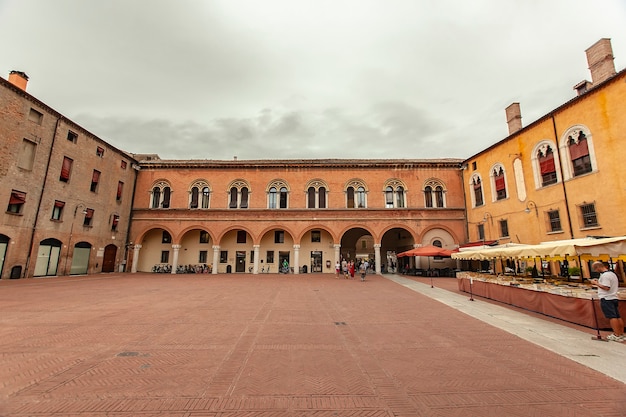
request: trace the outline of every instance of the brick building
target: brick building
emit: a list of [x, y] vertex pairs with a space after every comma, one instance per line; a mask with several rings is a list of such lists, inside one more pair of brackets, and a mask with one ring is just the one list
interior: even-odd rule
[[132, 198], [136, 173], [136, 161], [129, 155], [115, 148], [26, 92], [28, 77], [24, 73], [13, 71], [7, 80], [0, 78], [0, 201], [7, 209], [0, 213], [0, 274], [1, 278], [78, 274], [117, 270], [124, 264]]
[[[133, 211], [131, 233], [134, 244], [132, 271], [149, 271], [162, 264], [177, 265], [210, 265], [213, 273], [236, 272], [277, 272], [285, 260], [295, 272], [333, 272], [338, 259], [366, 258], [375, 264], [376, 270], [395, 261], [394, 254], [424, 244], [434, 244], [453, 249], [466, 240], [464, 204], [459, 160], [285, 160], [243, 161], [159, 160], [140, 160]], [[454, 266], [449, 261], [438, 260], [438, 268]]]

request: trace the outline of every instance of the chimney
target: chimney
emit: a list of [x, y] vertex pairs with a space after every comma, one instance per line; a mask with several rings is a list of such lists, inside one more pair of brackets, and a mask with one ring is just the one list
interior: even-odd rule
[[28, 82], [29, 77], [23, 72], [19, 71], [12, 70], [9, 75], [8, 81], [19, 88], [25, 91], [26, 91], [26, 87]]
[[512, 103], [505, 109], [507, 122], [509, 131], [509, 135], [510, 135], [522, 129], [521, 113], [520, 104], [518, 103]]
[[583, 80], [574, 86], [573, 89], [576, 90], [578, 96], [579, 96], [587, 92], [592, 87], [592, 83], [591, 82], [587, 80]]
[[588, 63], [591, 74], [592, 82], [594, 85], [602, 82], [616, 74], [614, 63], [614, 58], [612, 50], [611, 41], [609, 38], [602, 38], [585, 51], [587, 56]]

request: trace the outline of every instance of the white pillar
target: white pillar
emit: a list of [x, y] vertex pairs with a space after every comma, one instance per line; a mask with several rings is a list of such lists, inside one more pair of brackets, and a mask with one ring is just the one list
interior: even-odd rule
[[139, 258], [139, 253], [142, 246], [141, 244], [135, 244], [133, 250], [133, 257], [131, 269], [131, 273], [136, 273], [137, 271], [138, 262]]
[[293, 246], [294, 250], [294, 274], [299, 274], [299, 255], [300, 245], [295, 245]]
[[217, 269], [219, 261], [219, 256], [220, 246], [218, 245], [213, 245], [212, 247], [214, 251], [213, 254], [213, 259], [212, 274], [217, 274]]
[[177, 244], [173, 244], [175, 245], [172, 245], [173, 250], [172, 269], [171, 274], [176, 274], [178, 263], [179, 251], [181, 247], [181, 245]]
[[[341, 245], [339, 244], [334, 244], [335, 254], [335, 264], [339, 262], [340, 262], [340, 251]], [[334, 264], [333, 267], [334, 269]]]
[[253, 245], [254, 251], [254, 253], [253, 274], [258, 274], [259, 272], [259, 265], [260, 259], [259, 261], [260, 253], [260, 245]]
[[374, 244], [375, 256], [375, 270], [376, 274], [381, 274], [381, 244]]
[[[417, 269], [422, 269], [421, 262], [421, 257], [417, 256], [414, 256], [413, 258], [415, 266], [414, 264], [414, 267]], [[414, 248], [418, 248], [422, 246], [421, 244], [413, 244]]]

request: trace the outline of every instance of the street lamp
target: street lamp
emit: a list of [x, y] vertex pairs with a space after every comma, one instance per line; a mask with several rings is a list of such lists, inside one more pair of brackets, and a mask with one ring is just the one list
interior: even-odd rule
[[531, 208], [534, 209], [536, 215], [538, 218], [538, 210], [537, 206], [535, 202], [531, 200], [529, 200], [524, 211], [525, 211], [526, 214], [530, 214], [531, 212]]
[[81, 206], [84, 209], [80, 212], [84, 215], [88, 214], [86, 205], [83, 203], [79, 203], [75, 208], [71, 225], [66, 256], [64, 268], [64, 271], [68, 276], [67, 271], [67, 265], [71, 246], [73, 234], [73, 229], [78, 210]]

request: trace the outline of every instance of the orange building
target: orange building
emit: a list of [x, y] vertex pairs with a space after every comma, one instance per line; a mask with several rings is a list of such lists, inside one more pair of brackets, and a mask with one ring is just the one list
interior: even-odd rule
[[[626, 218], [623, 214], [626, 203], [626, 170], [620, 154], [625, 144], [626, 114], [626, 71], [615, 72], [610, 39], [602, 39], [587, 50], [587, 55], [592, 81], [584, 81], [573, 87], [579, 95], [522, 129], [520, 105], [516, 102], [506, 109], [510, 136], [464, 161], [463, 168], [469, 237], [473, 241], [492, 241], [535, 244], [541, 242], [595, 236], [613, 236], [626, 235]], [[553, 274], [560, 272], [558, 261], [551, 265]], [[589, 273], [587, 265], [583, 264], [586, 277]], [[569, 262], [579, 263], [576, 258]]]
[[[377, 272], [396, 263], [395, 254], [423, 244], [434, 244], [453, 249], [466, 240], [464, 206], [459, 160], [306, 160], [220, 161], [143, 159], [136, 155], [140, 162], [134, 203], [131, 236], [134, 243], [132, 271], [148, 271], [171, 264], [173, 273], [183, 265], [207, 265], [212, 273], [243, 272], [250, 273], [279, 272], [285, 262], [294, 273], [311, 272], [334, 273], [336, 262], [342, 259], [368, 258]], [[437, 268], [451, 267], [450, 261], [438, 260]]]

